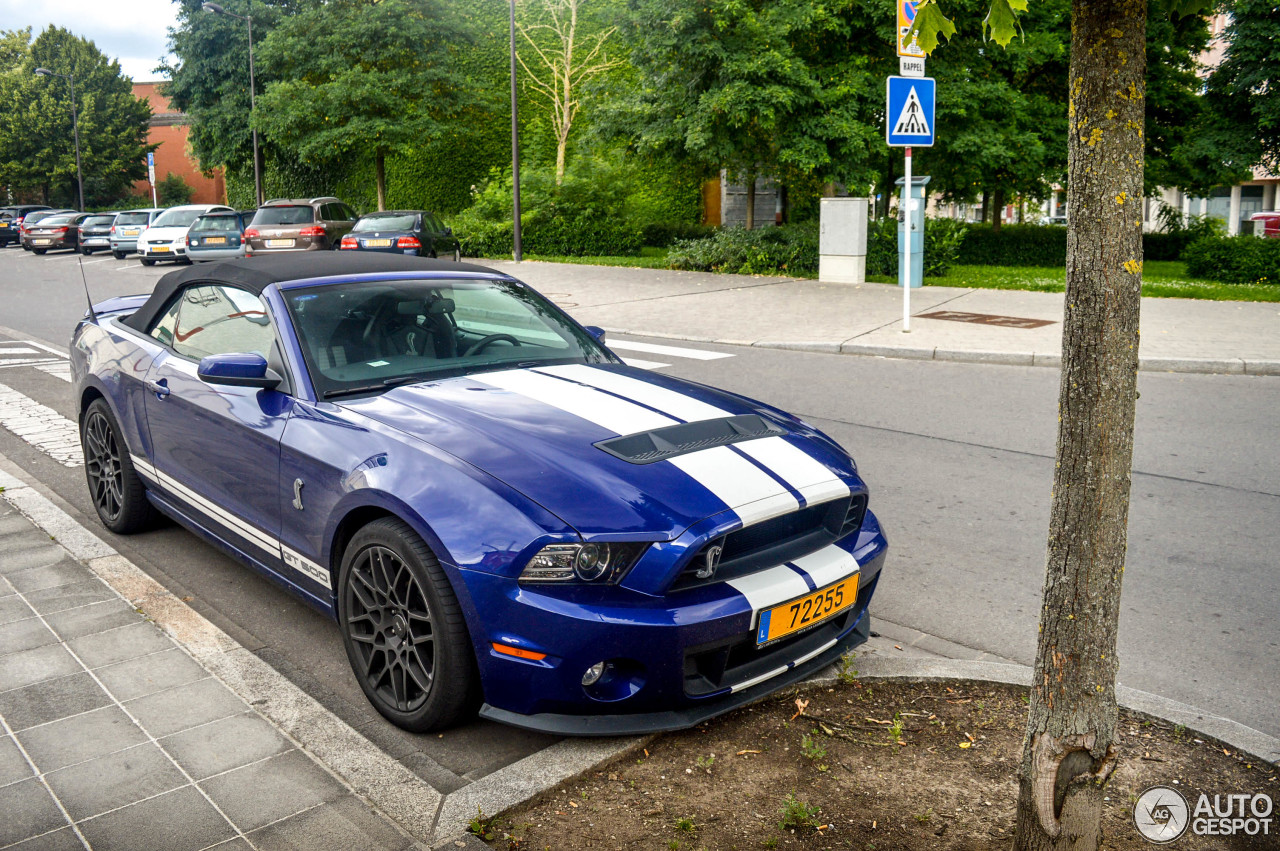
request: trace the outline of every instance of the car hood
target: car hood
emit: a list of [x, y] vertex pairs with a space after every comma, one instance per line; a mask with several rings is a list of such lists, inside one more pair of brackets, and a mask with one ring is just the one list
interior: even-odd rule
[[189, 227], [174, 226], [176, 227], [156, 227], [152, 226], [145, 229], [140, 235], [141, 239], [147, 241], [171, 241], [187, 234]]
[[[393, 389], [379, 396], [341, 402], [344, 408], [419, 438], [489, 473], [548, 509], [586, 537], [625, 535], [638, 539], [673, 539], [694, 523], [732, 510], [745, 525], [782, 514], [801, 506], [847, 495], [857, 480], [853, 461], [828, 439], [801, 422], [761, 403], [666, 376], [618, 365], [566, 365], [487, 372]], [[633, 463], [594, 445], [602, 441], [675, 425], [743, 416], [756, 415], [776, 434], [726, 445], [698, 448], [651, 463]]]

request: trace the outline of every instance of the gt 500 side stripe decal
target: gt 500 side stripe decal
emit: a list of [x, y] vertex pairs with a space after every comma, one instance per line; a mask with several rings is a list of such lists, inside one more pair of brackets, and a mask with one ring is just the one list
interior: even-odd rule
[[285, 545], [279, 540], [236, 517], [156, 468], [148, 461], [138, 456], [130, 455], [136, 471], [143, 476], [172, 491], [197, 508], [270, 555], [279, 559], [287, 565], [328, 589], [332, 588], [328, 570]]

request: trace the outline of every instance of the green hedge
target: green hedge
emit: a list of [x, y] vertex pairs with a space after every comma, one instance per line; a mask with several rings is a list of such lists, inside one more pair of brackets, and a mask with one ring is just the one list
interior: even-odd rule
[[[572, 219], [555, 218], [541, 221], [522, 221], [522, 251], [527, 254], [559, 256], [633, 256], [638, 254], [642, 244], [641, 229], [625, 222], [583, 218]], [[513, 255], [513, 231], [510, 223], [471, 220], [459, 225], [455, 231], [460, 238], [463, 256], [497, 258]]]
[[969, 225], [956, 262], [965, 265], [1023, 266], [1065, 266], [1067, 227], [1028, 225], [1005, 225], [998, 230], [982, 225]]
[[699, 271], [711, 271], [741, 274], [787, 274], [808, 276], [816, 274], [818, 267], [818, 228], [811, 223], [749, 230], [737, 227], [721, 228], [708, 238], [674, 241], [667, 258], [671, 268]]
[[[924, 250], [924, 275], [929, 276], [943, 276], [957, 260], [971, 231], [964, 223], [950, 219], [926, 219]], [[885, 276], [898, 276], [899, 270], [897, 219], [892, 217], [885, 217], [869, 224], [866, 269], [866, 275]]]
[[644, 225], [641, 229], [643, 244], [650, 247], [667, 248], [678, 240], [686, 240], [706, 238], [714, 234], [714, 227], [693, 223], [671, 222], [656, 222]]
[[1182, 256], [1190, 275], [1229, 283], [1264, 284], [1280, 284], [1280, 240], [1259, 238], [1254, 236], [1239, 236], [1235, 237], [1203, 237], [1194, 241], [1187, 247]]

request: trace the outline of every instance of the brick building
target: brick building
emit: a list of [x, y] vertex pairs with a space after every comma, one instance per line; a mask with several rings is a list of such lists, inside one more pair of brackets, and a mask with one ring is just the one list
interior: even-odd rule
[[[175, 110], [159, 90], [162, 81], [134, 82], [133, 95], [148, 101], [153, 112], [148, 135], [148, 142], [159, 145], [155, 152], [155, 170], [157, 182], [162, 181], [169, 172], [181, 176], [194, 190], [191, 203], [221, 204], [226, 202], [225, 180], [220, 168], [208, 177], [202, 174], [195, 159], [190, 154], [187, 143], [189, 130], [187, 115]], [[133, 192], [150, 196], [151, 190], [148, 180], [135, 181]]]

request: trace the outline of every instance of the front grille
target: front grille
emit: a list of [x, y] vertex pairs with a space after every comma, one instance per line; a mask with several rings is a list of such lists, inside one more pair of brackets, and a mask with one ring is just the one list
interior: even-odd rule
[[[800, 558], [826, 546], [860, 528], [867, 504], [866, 494], [854, 494], [848, 497], [811, 506], [752, 525], [709, 541], [696, 553], [669, 589], [677, 591], [743, 576]], [[695, 573], [704, 566], [707, 549], [713, 546], [723, 547], [720, 563], [713, 576], [702, 580]]]

